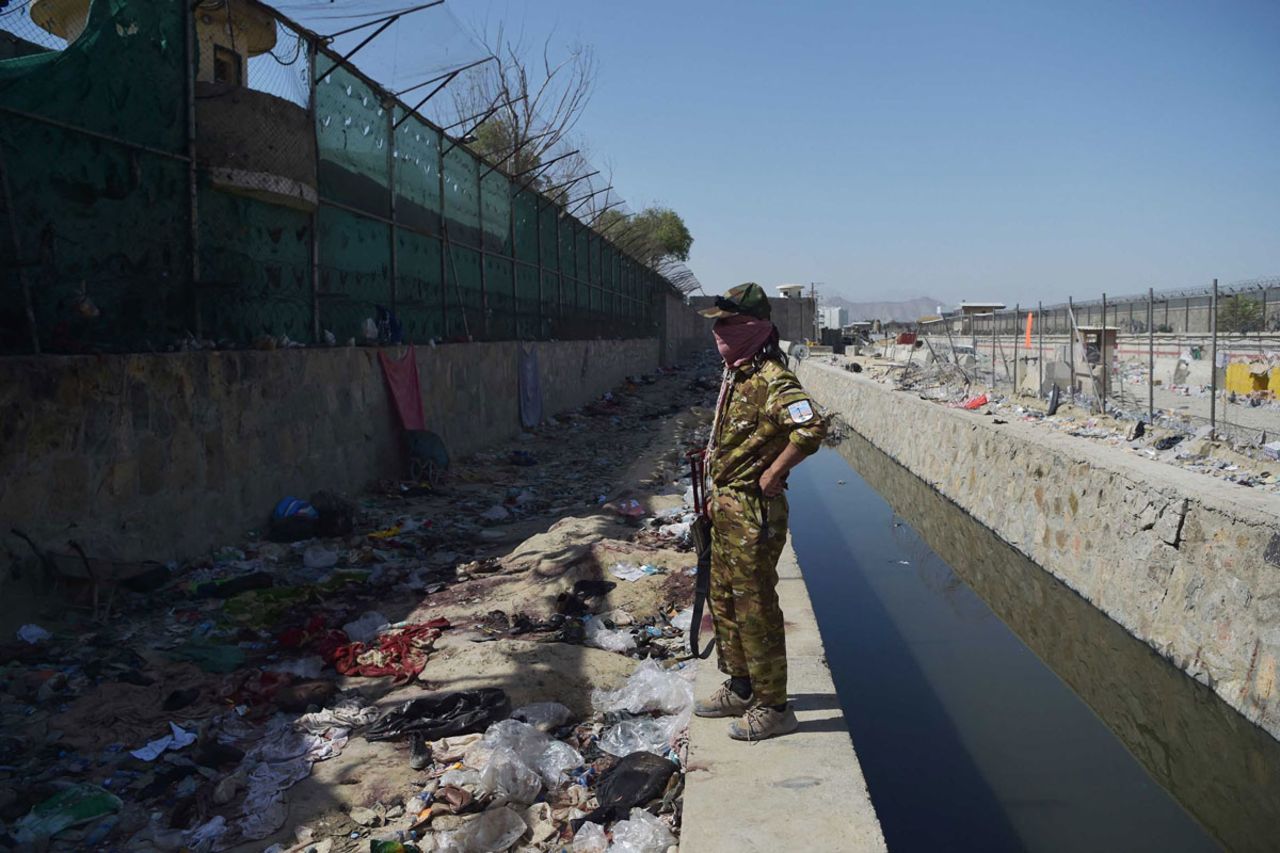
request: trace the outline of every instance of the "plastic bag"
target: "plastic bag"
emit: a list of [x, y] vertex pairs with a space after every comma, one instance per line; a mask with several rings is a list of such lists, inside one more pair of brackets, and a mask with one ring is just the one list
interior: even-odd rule
[[567, 744], [553, 739], [528, 724], [513, 720], [503, 720], [491, 726], [478, 746], [478, 750], [468, 751], [467, 764], [478, 767], [480, 750], [491, 750], [494, 754], [503, 749], [510, 750], [527, 767], [535, 771], [547, 786], [553, 788], [565, 781], [567, 771], [582, 765], [582, 756]]
[[435, 839], [437, 853], [502, 853], [515, 844], [527, 832], [527, 827], [520, 815], [507, 806], [490, 809], [456, 830], [440, 833]]
[[609, 651], [624, 653], [635, 649], [635, 638], [629, 631], [620, 629], [608, 629], [599, 617], [591, 616], [584, 623], [585, 641], [587, 645]]
[[592, 696], [593, 705], [596, 711], [603, 714], [625, 711], [635, 714], [647, 712], [657, 712], [674, 715], [689, 715], [693, 704], [693, 688], [689, 681], [679, 674], [662, 668], [656, 661], [650, 659], [641, 663], [622, 688], [614, 691], [594, 690]]
[[583, 822], [605, 824], [626, 814], [633, 808], [645, 805], [664, 794], [670, 779], [680, 769], [676, 763], [651, 752], [641, 751], [628, 754], [602, 777], [597, 788], [599, 807], [584, 818]]
[[663, 853], [677, 841], [664, 822], [642, 809], [633, 808], [629, 819], [615, 824], [613, 828], [613, 843], [608, 853]]
[[343, 630], [351, 641], [369, 644], [378, 636], [381, 629], [389, 624], [389, 620], [382, 614], [375, 611], [363, 613], [358, 619], [341, 626]]
[[371, 741], [392, 739], [405, 734], [420, 733], [428, 740], [481, 731], [495, 720], [506, 716], [509, 711], [509, 701], [504, 691], [498, 688], [481, 688], [477, 689], [427, 697], [410, 700], [383, 715], [365, 733], [365, 738]]
[[572, 847], [572, 853], [606, 853], [609, 843], [603, 827], [593, 823], [584, 823], [577, 831], [574, 837]]
[[599, 741], [599, 749], [615, 756], [622, 757], [638, 752], [666, 753], [675, 739], [688, 723], [688, 719], [674, 716], [654, 717], [639, 717], [619, 722], [605, 730]]
[[124, 807], [122, 801], [109, 791], [92, 784], [79, 784], [64, 789], [32, 808], [30, 812], [12, 825], [13, 838], [23, 844], [32, 844], [42, 839], [47, 839], [68, 828], [93, 821], [106, 815], [117, 813]]
[[326, 569], [335, 566], [340, 558], [338, 552], [319, 545], [314, 545], [309, 547], [304, 551], [303, 560], [305, 567], [309, 569]]
[[467, 768], [449, 770], [442, 774], [439, 781], [441, 786], [450, 786], [470, 790], [479, 788], [481, 784], [481, 773], [475, 769]]
[[692, 608], [687, 608], [670, 620], [670, 624], [675, 628], [687, 633], [692, 626], [692, 622], [693, 612]]
[[538, 772], [530, 767], [510, 748], [502, 747], [494, 749], [480, 775], [479, 790], [492, 796], [495, 804], [517, 803], [523, 806], [535, 802], [542, 789], [542, 780]]
[[543, 732], [548, 732], [565, 725], [573, 719], [572, 711], [561, 703], [555, 702], [543, 702], [526, 705], [512, 712], [511, 719], [528, 724]]

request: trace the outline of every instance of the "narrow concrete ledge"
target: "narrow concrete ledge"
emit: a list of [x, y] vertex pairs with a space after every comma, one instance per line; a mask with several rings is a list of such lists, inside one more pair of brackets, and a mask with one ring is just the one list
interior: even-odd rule
[[[779, 563], [781, 604], [787, 620], [789, 688], [801, 727], [795, 734], [749, 745], [731, 740], [727, 734], [728, 721], [694, 718], [691, 728], [681, 844], [681, 853], [774, 853], [790, 849], [807, 853], [885, 851], [886, 845], [868, 793], [826, 661], [821, 637], [795, 554], [788, 543]], [[698, 663], [697, 689], [699, 697], [711, 691], [723, 680], [712, 659]]]

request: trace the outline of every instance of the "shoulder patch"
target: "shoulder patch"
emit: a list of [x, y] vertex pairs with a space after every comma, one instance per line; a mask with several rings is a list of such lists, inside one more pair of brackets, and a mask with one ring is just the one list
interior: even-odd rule
[[814, 417], [814, 413], [811, 405], [808, 400], [802, 400], [791, 404], [787, 408], [788, 412], [792, 421], [797, 424], [803, 424], [811, 421]]

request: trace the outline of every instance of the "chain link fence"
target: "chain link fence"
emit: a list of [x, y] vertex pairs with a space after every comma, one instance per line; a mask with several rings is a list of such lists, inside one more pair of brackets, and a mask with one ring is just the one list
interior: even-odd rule
[[1280, 332], [1272, 330], [1280, 316], [1280, 279], [1266, 279], [1198, 290], [1169, 291], [1117, 298], [1107, 296], [1046, 306], [977, 309], [914, 323], [884, 343], [887, 356], [905, 365], [914, 363], [916, 380], [957, 389], [957, 395], [987, 388], [1001, 394], [1022, 393], [1047, 398], [1053, 393], [1095, 410], [1191, 433], [1209, 434], [1256, 447], [1280, 441]]

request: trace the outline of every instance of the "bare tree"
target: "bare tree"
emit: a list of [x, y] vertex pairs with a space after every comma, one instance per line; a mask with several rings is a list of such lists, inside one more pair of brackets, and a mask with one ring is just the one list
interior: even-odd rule
[[[552, 37], [548, 37], [538, 54], [528, 49], [523, 36], [511, 40], [501, 22], [492, 30], [477, 35], [496, 59], [470, 73], [454, 93], [454, 105], [459, 117], [491, 115], [475, 130], [470, 147], [491, 162], [498, 163], [515, 175], [540, 166], [553, 150], [566, 141], [579, 120], [594, 90], [598, 66], [592, 46], [572, 43], [560, 58], [553, 58]], [[555, 171], [562, 178], [572, 178], [574, 168], [584, 175], [588, 169], [585, 158], [568, 158]]]

